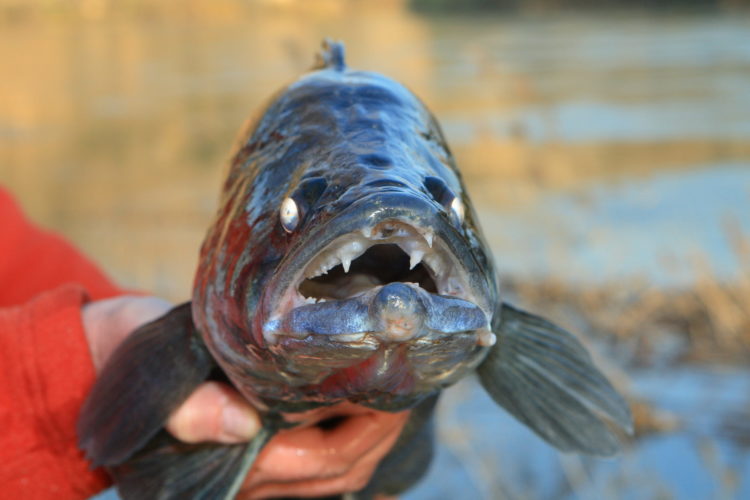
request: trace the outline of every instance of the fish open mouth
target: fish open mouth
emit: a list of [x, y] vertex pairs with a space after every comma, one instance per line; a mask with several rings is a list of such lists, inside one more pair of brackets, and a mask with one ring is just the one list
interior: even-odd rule
[[307, 232], [299, 235], [270, 280], [261, 299], [260, 340], [278, 369], [268, 377], [283, 379], [286, 388], [274, 401], [283, 400], [286, 408], [296, 408], [299, 401], [327, 404], [343, 400], [395, 410], [409, 407], [438, 387], [448, 386], [478, 365], [497, 339], [490, 329], [495, 298], [488, 284], [487, 275], [464, 228], [438, 210], [432, 203], [410, 193], [385, 193], [366, 197], [324, 222], [313, 219]]
[[[301, 337], [307, 330], [298, 327], [293, 332], [283, 324], [286, 318], [287, 323], [295, 312], [305, 311], [308, 318], [314, 315], [323, 316], [322, 304], [329, 306], [324, 313], [329, 315], [335, 304], [341, 316], [358, 317], [349, 307], [363, 306], [378, 300], [373, 293], [385, 286], [396, 283], [406, 284], [422, 298], [413, 300], [430, 304], [440, 296], [461, 299], [476, 308], [467, 273], [446, 243], [429, 228], [396, 219], [389, 219], [371, 226], [341, 235], [317, 252], [290, 281], [264, 330], [265, 340], [274, 345], [280, 336]], [[332, 326], [326, 333], [337, 340], [353, 339], [362, 340], [365, 328], [360, 328], [355, 335], [343, 335], [344, 331]], [[352, 299], [363, 296], [362, 305]], [[320, 305], [317, 309], [303, 307], [309, 305]], [[300, 326], [300, 320], [294, 319], [296, 325]]]
[[431, 293], [437, 293], [437, 285], [435, 281], [435, 272], [428, 268], [424, 262], [415, 262], [419, 257], [418, 250], [411, 256], [397, 244], [393, 243], [373, 245], [349, 262], [345, 256], [340, 263], [329, 269], [316, 268], [313, 273], [323, 272], [318, 275], [310, 273], [298, 288], [301, 295], [307, 299], [322, 300], [336, 300], [349, 298], [377, 286], [393, 282], [417, 283], [421, 288]]
[[368, 228], [341, 236], [329, 244], [308, 263], [296, 281], [296, 285], [291, 293], [296, 292], [293, 297], [288, 297], [295, 306], [329, 300], [340, 300], [354, 297], [377, 286], [395, 282], [415, 283], [426, 291], [443, 295], [463, 296], [467, 281], [460, 276], [460, 267], [450, 253], [435, 236], [431, 228], [420, 228], [401, 221], [389, 220]]
[[306, 304], [323, 300], [339, 300], [353, 297], [376, 286], [394, 282], [414, 283], [426, 291], [443, 295], [462, 296], [466, 287], [465, 279], [460, 276], [460, 267], [430, 228], [421, 228], [399, 221], [385, 221], [373, 227], [345, 235], [337, 239], [311, 260], [302, 273], [303, 279], [296, 288]]

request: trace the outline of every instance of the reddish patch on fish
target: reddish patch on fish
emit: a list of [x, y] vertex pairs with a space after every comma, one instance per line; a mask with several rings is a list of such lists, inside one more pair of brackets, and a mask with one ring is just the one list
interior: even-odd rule
[[355, 402], [360, 394], [363, 398], [375, 394], [381, 393], [400, 394], [409, 394], [414, 390], [415, 384], [413, 373], [407, 360], [405, 351], [407, 347], [403, 345], [379, 351], [365, 361], [339, 371], [330, 376], [314, 389], [322, 394], [333, 396], [348, 396]]

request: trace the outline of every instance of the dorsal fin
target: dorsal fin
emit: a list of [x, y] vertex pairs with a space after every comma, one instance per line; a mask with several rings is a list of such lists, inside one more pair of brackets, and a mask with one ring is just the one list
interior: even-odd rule
[[346, 69], [345, 56], [345, 49], [343, 43], [331, 40], [329, 37], [323, 40], [321, 51], [316, 54], [316, 58], [313, 69], [333, 69], [337, 71], [343, 71]]

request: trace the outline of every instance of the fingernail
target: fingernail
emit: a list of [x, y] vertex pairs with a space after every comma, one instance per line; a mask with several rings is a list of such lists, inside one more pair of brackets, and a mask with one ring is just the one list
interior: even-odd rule
[[229, 405], [224, 408], [222, 412], [223, 433], [226, 441], [233, 442], [240, 442], [248, 440], [254, 437], [260, 429], [260, 422], [256, 413], [234, 405]]

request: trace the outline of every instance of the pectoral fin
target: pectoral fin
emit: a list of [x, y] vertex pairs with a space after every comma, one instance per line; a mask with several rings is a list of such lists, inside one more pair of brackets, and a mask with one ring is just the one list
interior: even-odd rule
[[604, 456], [614, 455], [620, 449], [619, 435], [632, 433], [632, 418], [627, 404], [595, 366], [585, 348], [570, 334], [546, 320], [503, 304], [493, 323], [493, 330], [498, 340], [478, 369], [481, 383], [495, 401], [548, 442], [561, 450]]
[[194, 328], [189, 303], [176, 307], [160, 318], [141, 327], [123, 342], [108, 361], [84, 404], [78, 424], [79, 445], [96, 466], [111, 466], [123, 463], [160, 431], [171, 412], [179, 406], [199, 384], [205, 380], [214, 366], [214, 362]]
[[111, 471], [116, 483], [118, 492], [123, 500], [174, 500], [181, 499], [204, 500], [222, 500], [234, 498], [241, 486], [247, 473], [255, 461], [260, 451], [276, 432], [276, 427], [266, 426], [248, 443], [234, 445], [206, 444], [186, 444], [175, 439], [164, 431], [151, 441], [146, 448], [122, 466], [115, 467]]

